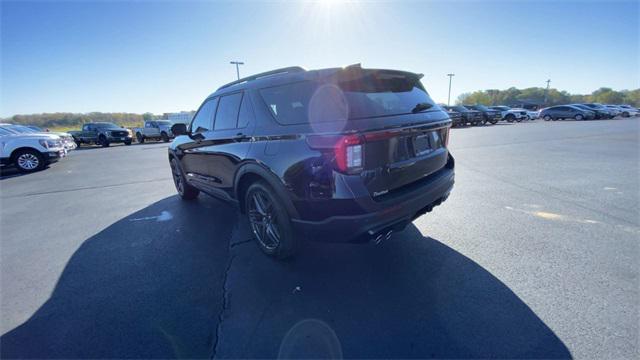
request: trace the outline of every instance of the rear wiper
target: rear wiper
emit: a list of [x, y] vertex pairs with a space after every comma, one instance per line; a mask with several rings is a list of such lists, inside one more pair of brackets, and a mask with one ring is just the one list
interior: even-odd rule
[[411, 111], [412, 113], [416, 113], [424, 111], [429, 109], [433, 107], [433, 104], [427, 103], [418, 103]]

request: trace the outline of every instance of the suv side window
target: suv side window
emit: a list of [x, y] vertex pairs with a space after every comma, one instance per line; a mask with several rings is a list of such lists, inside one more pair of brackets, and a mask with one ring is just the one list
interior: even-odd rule
[[150, 128], [152, 127], [152, 123], [150, 122], [146, 122], [145, 125], [146, 128]]
[[90, 124], [85, 124], [84, 127], [83, 131], [92, 131], [94, 130], [92, 125]]
[[216, 114], [214, 126], [214, 130], [232, 129], [236, 128], [237, 124], [240, 105], [243, 96], [243, 92], [233, 94], [220, 97], [220, 102]]
[[255, 119], [252, 105], [248, 94], [246, 94], [243, 96], [238, 119], [237, 128], [242, 128], [246, 127], [249, 123]]
[[190, 127], [192, 132], [195, 133], [205, 132], [212, 129], [213, 120], [213, 116], [215, 112], [218, 102], [218, 98], [207, 100], [201, 107], [196, 114], [193, 119]]

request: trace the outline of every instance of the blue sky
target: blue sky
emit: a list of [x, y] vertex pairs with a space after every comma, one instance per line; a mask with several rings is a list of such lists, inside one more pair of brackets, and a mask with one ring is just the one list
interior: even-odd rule
[[228, 61], [238, 59], [246, 63], [241, 69], [241, 76], [285, 66], [300, 65], [310, 69], [362, 63], [364, 67], [393, 68], [425, 73], [423, 82], [436, 101], [446, 102], [448, 82], [446, 74], [454, 71], [452, 100], [461, 93], [480, 89], [543, 86], [549, 77], [553, 87], [575, 93], [588, 93], [602, 86], [623, 89], [640, 88], [640, 11], [639, 2], [523, 2], [519, 1], [485, 2], [452, 1], [444, 2], [351, 2], [335, 0], [310, 2], [1, 2], [1, 117], [16, 114], [65, 111], [147, 112], [157, 113], [196, 109], [204, 98], [222, 84], [235, 79], [235, 69]]

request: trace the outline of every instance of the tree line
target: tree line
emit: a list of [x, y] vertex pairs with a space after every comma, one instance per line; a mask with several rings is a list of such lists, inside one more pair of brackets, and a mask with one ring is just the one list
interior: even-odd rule
[[457, 98], [456, 103], [461, 104], [503, 105], [536, 104], [540, 106], [549, 106], [576, 103], [627, 104], [636, 107], [640, 107], [640, 89], [616, 91], [610, 88], [603, 87], [594, 91], [590, 95], [571, 94], [566, 91], [561, 91], [551, 88], [547, 92], [545, 88], [536, 87], [521, 89], [513, 87], [505, 90], [483, 90], [462, 94]]
[[2, 122], [8, 122], [16, 124], [29, 125], [33, 125], [45, 128], [70, 128], [75, 127], [80, 128], [84, 123], [93, 122], [111, 122], [119, 125], [128, 127], [141, 126], [144, 120], [160, 119], [162, 116], [149, 113], [140, 114], [132, 113], [105, 113], [101, 112], [81, 113], [69, 113], [63, 112], [61, 113], [49, 113], [22, 115], [16, 115], [2, 119]]
[[[640, 89], [616, 91], [610, 88], [603, 87], [587, 95], [573, 94], [551, 88], [547, 92], [545, 88], [536, 87], [521, 89], [512, 87], [505, 90], [483, 90], [461, 94], [457, 99], [456, 104], [506, 105], [535, 104], [541, 106], [548, 106], [575, 103], [588, 103], [592, 102], [610, 104], [627, 104], [640, 108]], [[102, 112], [76, 113], [60, 112], [62, 113], [48, 113], [24, 115], [15, 115], [11, 117], [2, 119], [2, 122], [7, 122], [26, 125], [33, 125], [45, 128], [80, 128], [85, 122], [110, 122], [127, 127], [142, 126], [144, 120], [162, 119], [164, 115], [155, 115], [151, 113], [138, 114], [134, 113], [106, 113]]]

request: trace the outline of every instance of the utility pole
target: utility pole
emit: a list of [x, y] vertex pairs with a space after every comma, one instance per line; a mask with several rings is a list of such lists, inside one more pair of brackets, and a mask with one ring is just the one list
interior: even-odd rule
[[236, 61], [231, 61], [230, 64], [234, 64], [236, 67], [237, 78], [238, 80], [240, 79], [239, 72], [239, 65], [244, 65], [244, 62]]
[[450, 103], [451, 87], [452, 77], [456, 75], [452, 73], [446, 75], [449, 77], [449, 84], [448, 99], [447, 104], [449, 107]]
[[546, 87], [544, 95], [544, 105], [546, 105], [548, 100], [548, 96], [549, 88], [551, 80], [549, 78], [546, 82]]

